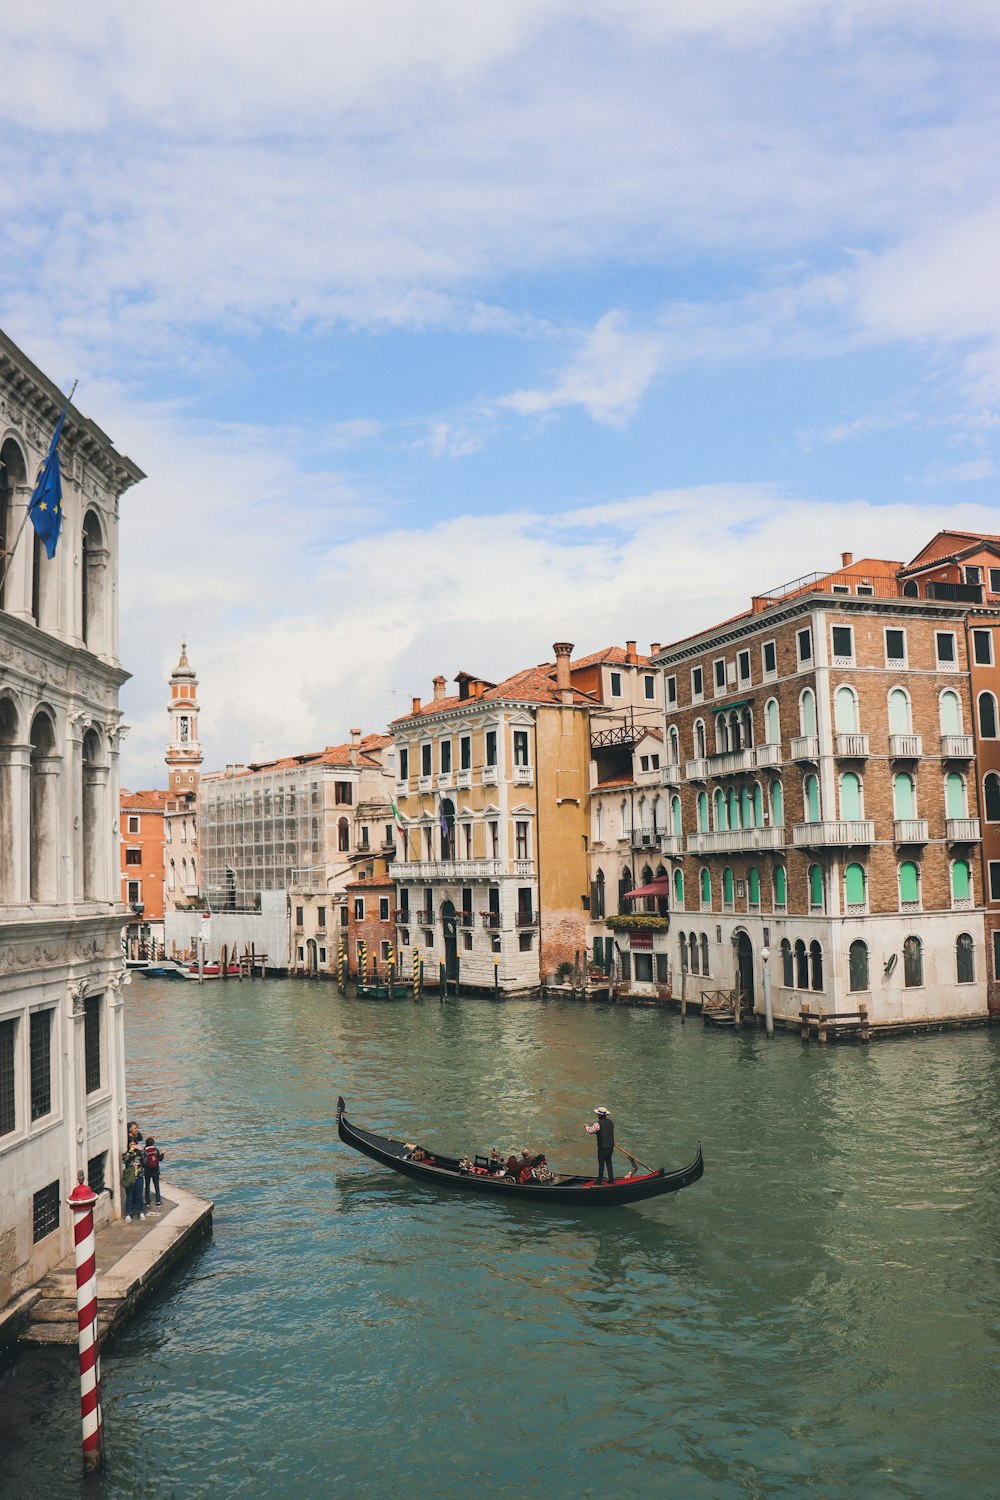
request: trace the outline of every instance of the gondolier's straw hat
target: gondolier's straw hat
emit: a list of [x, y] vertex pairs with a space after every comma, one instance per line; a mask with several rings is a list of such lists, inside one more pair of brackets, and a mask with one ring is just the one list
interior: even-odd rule
[[603, 1106], [598, 1106], [592, 1111], [596, 1114], [607, 1114], [608, 1112], [607, 1108]]

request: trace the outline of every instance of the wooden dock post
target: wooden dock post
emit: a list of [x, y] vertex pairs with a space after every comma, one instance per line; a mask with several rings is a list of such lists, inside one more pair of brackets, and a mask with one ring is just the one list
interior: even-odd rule
[[860, 1039], [866, 1043], [871, 1041], [871, 1030], [868, 1015], [868, 1006], [864, 1003], [859, 1003], [860, 1032]]
[[224, 982], [228, 979], [228, 945], [223, 944], [221, 951], [221, 976]]
[[817, 1034], [818, 1040], [821, 1044], [826, 1044], [828, 1039], [827, 1033], [826, 1016], [826, 1011], [824, 1007], [819, 1007], [818, 1016]]
[[810, 1007], [808, 1002], [803, 1002], [800, 1013], [800, 1020], [801, 1024], [800, 1031], [801, 1039], [808, 1042], [810, 1038]]
[[680, 1012], [682, 1021], [686, 1021], [687, 1003], [686, 995], [687, 979], [687, 970], [686, 966], [682, 965], [681, 973]]

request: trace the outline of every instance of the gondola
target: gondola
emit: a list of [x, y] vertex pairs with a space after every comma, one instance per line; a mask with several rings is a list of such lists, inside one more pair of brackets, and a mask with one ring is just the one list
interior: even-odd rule
[[[700, 1141], [695, 1158], [687, 1167], [671, 1172], [661, 1169], [641, 1175], [617, 1177], [615, 1183], [598, 1185], [594, 1178], [580, 1175], [555, 1177], [552, 1182], [519, 1184], [487, 1173], [460, 1171], [459, 1158], [429, 1152], [429, 1160], [415, 1160], [409, 1144], [353, 1125], [345, 1118], [346, 1102], [340, 1096], [337, 1107], [338, 1135], [345, 1145], [402, 1174], [422, 1183], [503, 1199], [578, 1207], [616, 1207], [671, 1193], [694, 1183], [703, 1175], [704, 1165]], [[474, 1163], [485, 1164], [485, 1157], [476, 1157]]]

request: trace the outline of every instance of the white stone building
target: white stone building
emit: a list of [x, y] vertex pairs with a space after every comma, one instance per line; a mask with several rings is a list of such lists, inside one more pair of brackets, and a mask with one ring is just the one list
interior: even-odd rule
[[[145, 476], [95, 424], [70, 407], [60, 437], [64, 514], [56, 554], [50, 562], [30, 523], [21, 530], [34, 482], [65, 400], [58, 388], [0, 332], [0, 544], [6, 569], [0, 589], [0, 1305], [34, 1282], [72, 1249], [72, 1231], [65, 1199], [82, 1167], [95, 1191], [106, 1185], [118, 1194], [117, 1162], [125, 1131], [121, 931], [125, 912], [119, 900], [118, 803], [119, 690], [126, 676], [118, 661], [118, 503], [123, 491]], [[99, 1198], [98, 1220], [115, 1211], [110, 1197]]]

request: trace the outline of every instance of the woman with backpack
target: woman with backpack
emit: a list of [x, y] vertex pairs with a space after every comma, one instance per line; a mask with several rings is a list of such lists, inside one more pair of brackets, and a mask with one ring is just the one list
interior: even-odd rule
[[144, 1219], [142, 1194], [143, 1186], [143, 1154], [141, 1145], [131, 1140], [122, 1156], [122, 1170], [121, 1179], [124, 1196], [123, 1205], [125, 1222], [130, 1222], [134, 1215], [140, 1219]]
[[160, 1182], [160, 1163], [166, 1154], [156, 1146], [153, 1136], [147, 1136], [145, 1142], [143, 1166], [145, 1197], [145, 1207], [150, 1207], [150, 1189], [152, 1185], [155, 1190], [156, 1205], [161, 1207]]

